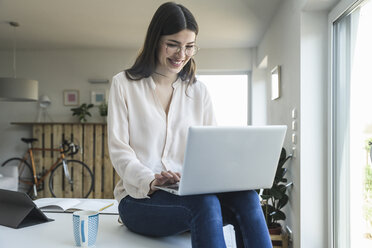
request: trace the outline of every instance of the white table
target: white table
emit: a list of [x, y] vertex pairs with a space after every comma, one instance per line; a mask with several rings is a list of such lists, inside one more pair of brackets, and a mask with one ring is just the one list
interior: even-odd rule
[[[74, 247], [73, 229], [72, 222], [72, 213], [44, 213], [50, 218], [55, 219], [54, 221], [24, 228], [18, 229], [14, 229], [3, 226], [0, 226], [0, 247], [10, 247], [45, 248], [52, 248]], [[149, 247], [160, 248], [191, 247], [190, 239], [190, 235], [186, 234], [162, 238], [150, 238], [130, 232], [126, 227], [117, 223], [118, 215], [102, 215], [99, 216], [99, 229], [97, 238], [96, 247], [124, 248]]]
[[[18, 229], [14, 229], [3, 226], [0, 226], [0, 247], [33, 248], [63, 248], [68, 247], [70, 248], [75, 246], [73, 237], [72, 224], [72, 213], [44, 213], [50, 218], [55, 219], [54, 221], [24, 228]], [[100, 247], [104, 248], [108, 247], [113, 248], [157, 248], [191, 248], [191, 239], [189, 233], [163, 238], [152, 238], [136, 234], [130, 231], [124, 226], [117, 223], [118, 215], [107, 215], [101, 214], [99, 217], [99, 228], [96, 245], [96, 248]], [[228, 247], [235, 247], [235, 242], [231, 238], [232, 232], [229, 226], [225, 226], [225, 237]]]

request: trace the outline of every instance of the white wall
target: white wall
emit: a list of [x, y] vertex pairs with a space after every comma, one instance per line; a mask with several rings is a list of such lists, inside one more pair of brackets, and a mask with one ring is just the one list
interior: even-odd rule
[[246, 72], [251, 70], [251, 62], [252, 58], [251, 49], [245, 48], [240, 48], [230, 49], [224, 48], [222, 49], [201, 49], [198, 53], [195, 58], [197, 63], [197, 68], [199, 72], [209, 72], [207, 73], [216, 72], [220, 73], [225, 72]]
[[[262, 81], [265, 80], [266, 92], [266, 118], [267, 124], [283, 124], [288, 126], [288, 129], [284, 145], [288, 153], [292, 153], [291, 136], [291, 112], [294, 107], [299, 113], [300, 109], [300, 9], [297, 0], [286, 0], [280, 7], [273, 18], [270, 26], [257, 48], [256, 66], [253, 69], [252, 77], [253, 93], [252, 91], [253, 104], [260, 93], [255, 86], [262, 85]], [[289, 170], [288, 175], [288, 179], [294, 183], [294, 187], [289, 190], [290, 201], [285, 210], [287, 217], [286, 224], [293, 230], [294, 240], [294, 247], [300, 247], [300, 187], [301, 183], [300, 178], [300, 147], [297, 145], [296, 157], [289, 161], [286, 166]], [[271, 71], [276, 65], [281, 65], [281, 79], [280, 98], [273, 101], [271, 99], [270, 82]], [[267, 68], [265, 69], [259, 69], [257, 64], [261, 62], [267, 55]], [[297, 138], [300, 142], [300, 126], [298, 124]], [[258, 116], [252, 116], [252, 124], [258, 121], [254, 119]], [[261, 76], [264, 70], [264, 78]], [[300, 118], [296, 118], [299, 124]]]
[[[328, 247], [328, 238], [332, 238], [327, 233], [328, 218], [327, 189], [327, 138], [327, 117], [326, 113], [327, 105], [327, 12], [321, 8], [309, 6], [309, 1], [286, 0], [277, 11], [268, 30], [257, 48], [257, 57], [253, 67], [252, 79], [253, 91], [252, 95], [254, 106], [256, 96], [261, 90], [259, 86], [264, 80], [266, 86], [267, 124], [284, 124], [289, 126], [284, 146], [288, 152], [292, 152], [292, 148], [295, 147], [295, 157], [286, 165], [289, 170], [288, 177], [295, 184], [290, 191], [290, 201], [285, 210], [287, 217], [285, 224], [289, 226], [293, 232], [293, 247], [312, 248]], [[270, 82], [270, 71], [277, 65], [281, 65], [281, 95], [279, 99], [271, 101]], [[291, 130], [292, 118], [291, 113], [293, 109], [297, 109], [297, 130]], [[267, 55], [267, 67], [262, 78], [263, 70], [257, 66]], [[260, 122], [264, 119], [258, 115], [253, 115], [252, 123]], [[292, 144], [291, 139], [292, 133], [297, 136], [296, 144]], [[315, 11], [302, 11], [306, 4], [306, 10], [311, 9]]]
[[252, 66], [251, 85], [250, 89], [252, 90], [250, 95], [251, 99], [251, 125], [263, 125], [267, 124], [267, 97], [270, 97], [270, 93], [267, 92], [266, 83], [266, 77], [267, 63], [259, 63], [255, 60], [257, 60], [257, 48], [252, 48]]
[[301, 13], [301, 123], [301, 202], [301, 247], [328, 247], [328, 230], [328, 218], [327, 165], [327, 96], [327, 46], [327, 12], [323, 11], [315, 11]]
[[[22, 77], [39, 80], [39, 95], [45, 94], [50, 97], [52, 104], [48, 111], [54, 121], [64, 122], [77, 121], [72, 116], [71, 107], [63, 105], [63, 90], [68, 89], [78, 89], [80, 93], [80, 103], [90, 103], [90, 91], [94, 89], [106, 89], [110, 85], [94, 85], [89, 83], [87, 79], [111, 79], [113, 75], [124, 69], [132, 65], [137, 54], [137, 50], [37, 50], [32, 51], [24, 50], [19, 50], [17, 53], [17, 77]], [[26, 126], [10, 125], [10, 122], [30, 122], [35, 121], [37, 114], [37, 103], [5, 102], [0, 102], [0, 138], [2, 141], [0, 144], [0, 163], [12, 156], [21, 155], [26, 147], [20, 140], [21, 137], [31, 137], [31, 128]], [[197, 68], [201, 71], [249, 71], [251, 67], [250, 49], [201, 49], [199, 54], [196, 56]], [[0, 51], [0, 76], [12, 76], [12, 51]], [[93, 117], [88, 119], [89, 122], [101, 121], [96, 107], [92, 112]]]
[[[50, 97], [52, 104], [48, 111], [54, 121], [72, 121], [77, 120], [72, 117], [71, 107], [63, 105], [63, 89], [78, 89], [80, 94], [80, 103], [86, 102], [90, 104], [90, 90], [96, 88], [108, 88], [110, 85], [91, 85], [87, 80], [93, 78], [105, 78], [110, 79], [113, 75], [129, 64], [129, 61], [135, 56], [136, 52], [131, 50], [123, 51], [64, 50], [46, 51], [41, 50], [39, 51], [17, 51], [17, 77], [21, 78], [23, 77], [39, 80], [39, 95], [45, 94]], [[38, 105], [36, 102], [29, 103], [15, 102], [0, 102], [0, 111], [1, 115], [0, 124], [0, 139], [5, 142], [0, 142], [0, 163], [12, 156], [21, 155], [26, 147], [20, 140], [21, 137], [31, 137], [31, 126], [26, 126], [10, 125], [10, 122], [30, 122], [35, 121], [37, 115]], [[11, 51], [0, 51], [0, 76], [12, 76], [12, 55]], [[96, 107], [92, 112], [93, 116], [90, 121], [100, 120]]]

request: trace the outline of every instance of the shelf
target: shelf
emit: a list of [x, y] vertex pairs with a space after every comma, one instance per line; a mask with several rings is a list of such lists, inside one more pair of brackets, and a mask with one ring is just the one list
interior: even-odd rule
[[84, 125], [105, 125], [108, 123], [102, 122], [88, 122], [84, 123], [76, 122], [11, 122], [12, 125], [62, 125], [75, 125], [79, 124]]

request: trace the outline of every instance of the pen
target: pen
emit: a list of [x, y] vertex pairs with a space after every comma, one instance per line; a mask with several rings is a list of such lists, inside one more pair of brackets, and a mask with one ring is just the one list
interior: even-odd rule
[[112, 203], [108, 205], [104, 207], [103, 207], [100, 209], [98, 210], [101, 211], [113, 205], [115, 203]]

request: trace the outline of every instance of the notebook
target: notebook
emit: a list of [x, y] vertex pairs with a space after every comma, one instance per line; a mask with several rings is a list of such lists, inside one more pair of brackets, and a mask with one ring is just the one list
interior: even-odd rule
[[85, 210], [98, 211], [102, 214], [118, 214], [118, 205], [116, 200], [112, 199], [88, 199], [66, 198], [41, 198], [34, 201], [34, 202], [39, 209], [44, 212], [69, 212], [71, 213], [75, 211]]
[[287, 126], [281, 125], [272, 125], [270, 126], [219, 127], [213, 126], [195, 126], [189, 128], [183, 166], [179, 183], [175, 185], [163, 186], [157, 188], [173, 194], [181, 195], [189, 195], [237, 191], [266, 188], [271, 188], [273, 183], [277, 167], [287, 128]]

